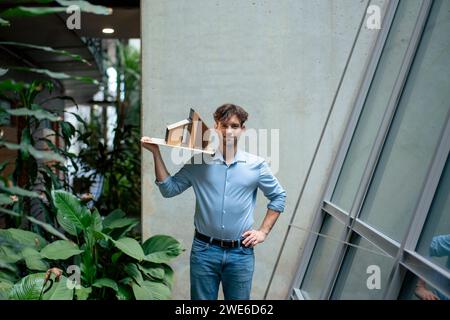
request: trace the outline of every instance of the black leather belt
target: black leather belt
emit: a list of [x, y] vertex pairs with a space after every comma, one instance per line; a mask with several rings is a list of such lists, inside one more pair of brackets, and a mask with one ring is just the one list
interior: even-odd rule
[[205, 242], [214, 244], [219, 246], [223, 248], [233, 248], [238, 247], [242, 245], [242, 241], [236, 240], [223, 240], [210, 237], [206, 235], [199, 233], [196, 229], [195, 233], [195, 237], [200, 240]]

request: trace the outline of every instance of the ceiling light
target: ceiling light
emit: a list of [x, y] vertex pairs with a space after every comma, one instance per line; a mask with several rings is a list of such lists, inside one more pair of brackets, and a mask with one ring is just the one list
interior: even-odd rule
[[102, 32], [106, 34], [110, 34], [114, 33], [114, 29], [110, 28], [104, 28], [103, 27]]

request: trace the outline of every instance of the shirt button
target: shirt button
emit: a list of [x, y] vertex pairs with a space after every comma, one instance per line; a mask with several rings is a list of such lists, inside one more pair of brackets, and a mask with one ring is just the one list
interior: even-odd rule
[[223, 229], [226, 227], [223, 225], [220, 227]]
[[223, 210], [223, 213], [226, 213], [226, 210]]

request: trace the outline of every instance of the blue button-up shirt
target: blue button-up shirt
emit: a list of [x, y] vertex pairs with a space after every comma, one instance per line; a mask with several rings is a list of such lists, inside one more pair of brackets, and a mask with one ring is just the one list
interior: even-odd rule
[[276, 178], [272, 173], [266, 161], [262, 158], [243, 151], [238, 150], [232, 163], [227, 165], [220, 151], [218, 151], [212, 156], [205, 154], [196, 155], [173, 176], [169, 176], [160, 182], [155, 181], [163, 197], [172, 197], [177, 195], [192, 186], [196, 197], [196, 203], [194, 221], [194, 225], [199, 232], [212, 237], [225, 240], [239, 240], [244, 232], [251, 229], [254, 222], [253, 214], [256, 202], [257, 190], [261, 189], [265, 196], [270, 200], [267, 207], [275, 211], [284, 212], [286, 193]]

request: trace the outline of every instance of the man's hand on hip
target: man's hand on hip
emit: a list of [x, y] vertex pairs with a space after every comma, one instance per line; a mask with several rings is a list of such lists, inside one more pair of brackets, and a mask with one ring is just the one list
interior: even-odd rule
[[249, 230], [245, 232], [241, 235], [245, 238], [242, 242], [246, 247], [253, 247], [260, 243], [264, 242], [265, 239], [267, 235], [266, 233], [260, 230]]

